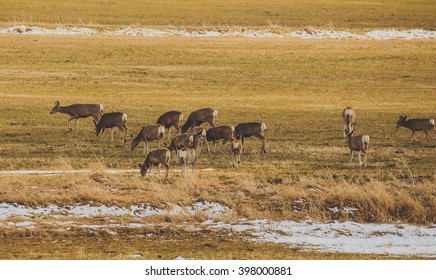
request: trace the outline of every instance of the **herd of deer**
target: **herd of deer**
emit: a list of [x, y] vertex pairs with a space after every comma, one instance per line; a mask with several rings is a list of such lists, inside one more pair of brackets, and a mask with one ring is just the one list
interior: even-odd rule
[[[245, 138], [255, 136], [262, 141], [261, 153], [266, 153], [266, 140], [262, 133], [267, 130], [264, 122], [251, 122], [241, 123], [236, 126], [216, 126], [214, 122], [219, 112], [211, 108], [204, 108], [191, 113], [183, 126], [179, 126], [185, 117], [178, 111], [169, 111], [159, 117], [156, 124], [144, 126], [135, 138], [131, 133], [131, 150], [134, 150], [142, 140], [144, 144], [143, 154], [147, 155], [143, 164], [139, 164], [141, 176], [145, 176], [147, 171], [151, 172], [152, 166], [157, 166], [159, 175], [161, 178], [160, 165], [166, 166], [166, 180], [168, 176], [171, 152], [175, 151], [177, 160], [182, 164], [185, 176], [190, 164], [193, 170], [200, 154], [202, 143], [206, 144], [209, 155], [210, 153], [208, 142], [213, 142], [214, 153], [217, 141], [222, 140], [224, 144], [230, 141], [233, 164], [234, 168], [238, 166], [243, 150]], [[92, 116], [95, 126], [96, 134], [103, 136], [106, 128], [111, 131], [111, 139], [113, 142], [113, 128], [118, 127], [123, 133], [123, 139], [126, 143], [128, 129], [126, 125], [127, 119], [127, 114], [119, 112], [103, 113], [103, 106], [99, 104], [75, 104], [68, 106], [61, 106], [58, 100], [49, 114], [62, 113], [70, 115], [67, 125], [70, 131], [70, 122], [76, 119], [76, 130], [78, 130], [79, 119]], [[344, 128], [344, 137], [347, 141], [351, 153], [350, 164], [351, 165], [354, 151], [358, 151], [359, 165], [367, 167], [367, 155], [370, 139], [366, 134], [355, 135], [356, 115], [352, 107], [346, 107], [342, 113]], [[422, 131], [426, 133], [425, 141], [428, 136], [428, 132], [432, 130], [436, 132], [434, 119], [412, 119], [406, 120], [407, 116], [401, 115], [397, 123], [397, 128], [405, 127], [413, 131], [412, 137], [414, 141], [418, 141], [415, 136], [417, 131]], [[159, 141], [160, 148], [149, 152], [147, 144], [152, 141]], [[168, 146], [163, 143], [164, 135], [167, 128], [169, 144]], [[178, 135], [171, 139], [171, 130], [172, 126], [178, 131]], [[200, 126], [207, 122], [211, 127], [206, 131]], [[361, 152], [364, 156], [363, 165], [361, 159]]]
[[[210, 153], [208, 142], [213, 142], [213, 152], [215, 153], [216, 142], [223, 139], [223, 145], [230, 141], [233, 164], [236, 168], [240, 163], [245, 139], [254, 136], [258, 138], [262, 141], [261, 153], [266, 153], [266, 140], [262, 133], [267, 130], [265, 123], [259, 122], [251, 122], [241, 123], [236, 126], [216, 126], [215, 121], [219, 111], [210, 108], [203, 108], [191, 113], [182, 127], [181, 124], [185, 116], [180, 111], [169, 111], [159, 117], [156, 124], [144, 126], [135, 138], [133, 134], [129, 134], [132, 140], [131, 145], [131, 150], [133, 150], [139, 145], [141, 141], [144, 142], [143, 154], [147, 155], [144, 163], [139, 165], [141, 169], [141, 175], [144, 176], [148, 170], [151, 173], [152, 166], [157, 166], [160, 177], [160, 164], [166, 168], [166, 180], [168, 175], [171, 152], [175, 151], [176, 157], [183, 167], [184, 176], [191, 165], [193, 170], [200, 154], [202, 143], [206, 144], [209, 155]], [[67, 106], [60, 106], [59, 101], [55, 101], [55, 105], [49, 114], [60, 113], [64, 113], [71, 116], [66, 125], [71, 131], [70, 122], [76, 119], [76, 130], [78, 130], [78, 120], [82, 118], [93, 117], [97, 136], [103, 137], [105, 129], [109, 129], [111, 133], [111, 140], [114, 141], [113, 130], [116, 127], [123, 132], [123, 141], [126, 142], [128, 129], [126, 125], [127, 119], [127, 114], [119, 112], [103, 113], [103, 106], [100, 104], [75, 104]], [[148, 143], [152, 141], [159, 141], [159, 146], [164, 147], [148, 152]], [[164, 135], [167, 128], [168, 134], [169, 145], [163, 143]], [[171, 139], [171, 128], [173, 127], [178, 131], [178, 135]], [[211, 127], [206, 131], [200, 126], [207, 122]]]

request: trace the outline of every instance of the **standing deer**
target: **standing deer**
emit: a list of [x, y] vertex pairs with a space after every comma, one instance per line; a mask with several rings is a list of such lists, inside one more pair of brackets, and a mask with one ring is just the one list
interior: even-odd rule
[[70, 127], [70, 122], [75, 119], [77, 119], [76, 126], [76, 131], [78, 131], [79, 118], [86, 118], [92, 116], [95, 121], [99, 121], [99, 120], [103, 113], [103, 105], [99, 104], [75, 104], [67, 106], [60, 106], [59, 101], [55, 101], [55, 105], [49, 114], [62, 113], [67, 114], [71, 116], [67, 122], [67, 126], [70, 131], [73, 131]]
[[168, 141], [171, 142], [171, 130], [172, 126], [180, 133], [181, 131], [180, 124], [184, 117], [184, 116], [181, 112], [177, 111], [170, 111], [165, 113], [158, 118], [157, 123], [165, 127], [165, 129], [168, 129]]
[[352, 164], [353, 154], [354, 150], [360, 152], [358, 153], [359, 165], [362, 166], [361, 157], [361, 153], [365, 154], [364, 155], [364, 159], [363, 166], [366, 167], [367, 165], [367, 153], [369, 146], [370, 138], [368, 135], [364, 135], [364, 134], [354, 136], [355, 129], [354, 129], [350, 131], [346, 128], [346, 137], [347, 141], [351, 154], [350, 161], [350, 165]]
[[167, 149], [163, 148], [161, 149], [157, 149], [152, 151], [148, 153], [145, 160], [143, 164], [139, 164], [141, 176], [142, 175], [144, 177], [149, 169], [150, 176], [151, 172], [152, 166], [157, 166], [158, 170], [159, 178], [161, 178], [160, 166], [161, 164], [165, 166], [166, 168], [166, 173], [165, 180], [169, 179], [168, 178], [169, 168], [170, 155], [170, 151]]
[[123, 141], [126, 142], [126, 137], [128, 130], [127, 126], [126, 125], [127, 118], [127, 114], [119, 112], [110, 112], [112, 113], [107, 113], [103, 114], [98, 123], [94, 120], [93, 121], [95, 125], [95, 130], [98, 137], [101, 131], [102, 136], [103, 136], [106, 128], [109, 128], [111, 132], [111, 141], [114, 141], [113, 133], [114, 133], [113, 129], [114, 127], [118, 127], [124, 133], [123, 137]]
[[154, 124], [156, 125], [148, 125], [143, 127], [139, 133], [135, 138], [133, 138], [133, 134], [131, 134], [132, 139], [131, 148], [132, 151], [138, 146], [141, 141], [144, 141], [144, 144], [143, 155], [148, 153], [148, 142], [153, 141], [160, 141], [159, 146], [160, 148], [162, 145], [162, 141], [165, 131], [165, 127], [159, 124]]
[[184, 125], [183, 125], [181, 129], [183, 134], [184, 133], [186, 132], [190, 129], [194, 128], [195, 126], [199, 126], [205, 122], [209, 123], [211, 127], [215, 127], [215, 120], [218, 114], [217, 110], [215, 110], [211, 108], [204, 108], [199, 110], [198, 110], [191, 113], [188, 118]]
[[234, 140], [231, 144], [232, 157], [233, 163], [233, 167], [238, 167], [241, 161], [241, 155], [243, 152], [243, 150], [242, 141], [238, 140]]
[[428, 137], [428, 131], [434, 130], [436, 134], [435, 121], [434, 119], [412, 119], [406, 120], [407, 116], [400, 115], [396, 128], [405, 127], [411, 130], [412, 130], [412, 143], [414, 140], [418, 142], [418, 141], [415, 136], [416, 132], [419, 131], [423, 131], [426, 135], [424, 139], [422, 140], [425, 141]]
[[191, 147], [185, 147], [179, 150], [177, 155], [179, 159], [183, 166], [182, 168], [182, 172], [185, 176], [186, 178], [187, 174], [189, 165], [192, 165], [192, 172], [194, 172], [194, 168], [200, 154], [201, 139], [204, 137], [200, 134], [194, 136], [193, 146]]
[[188, 147], [193, 145], [193, 143], [194, 137], [192, 133], [183, 133], [173, 138], [168, 148], [171, 152], [174, 151], [176, 152], [175, 163], [177, 160], [177, 156], [178, 150], [182, 149], [184, 147]]
[[261, 153], [266, 153], [266, 138], [261, 133], [267, 130], [265, 123], [257, 122], [249, 122], [247, 123], [242, 123], [238, 124], [235, 128], [235, 134], [237, 139], [241, 139], [242, 146], [243, 146], [245, 150], [244, 139], [247, 138], [254, 136], [258, 138], [262, 141], [262, 144]]
[[[221, 139], [223, 139], [223, 145], [229, 141], [231, 142], [235, 140], [234, 139], [233, 134], [234, 136], [235, 128], [232, 126], [221, 126], [217, 127], [213, 127], [207, 130], [206, 135], [206, 141], [212, 141], [214, 145], [213, 147], [213, 151], [215, 154], [216, 146], [216, 142]], [[210, 155], [210, 151], [208, 146], [208, 152]]]
[[356, 115], [354, 111], [351, 107], [347, 107], [343, 110], [342, 114], [344, 127], [343, 134], [344, 138], [347, 137], [346, 130], [351, 131], [354, 129], [356, 121]]

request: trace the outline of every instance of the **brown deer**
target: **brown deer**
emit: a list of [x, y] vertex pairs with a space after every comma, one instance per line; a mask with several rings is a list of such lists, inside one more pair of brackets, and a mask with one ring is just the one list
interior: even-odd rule
[[173, 127], [180, 133], [181, 131], [180, 124], [184, 117], [184, 116], [181, 112], [177, 111], [170, 111], [165, 113], [158, 118], [157, 123], [165, 127], [165, 129], [168, 129], [168, 141], [171, 142], [171, 128]]
[[346, 137], [347, 141], [351, 154], [350, 161], [350, 165], [352, 164], [353, 154], [354, 151], [358, 151], [358, 153], [359, 165], [362, 166], [361, 157], [361, 153], [365, 154], [364, 155], [363, 167], [367, 167], [367, 154], [369, 146], [370, 138], [368, 135], [363, 134], [354, 136], [355, 129], [354, 129], [350, 131], [346, 128]]
[[133, 134], [131, 134], [132, 139], [131, 148], [132, 151], [138, 146], [141, 141], [144, 141], [144, 145], [143, 154], [148, 154], [148, 142], [153, 141], [159, 141], [159, 147], [163, 146], [162, 145], [162, 141], [165, 131], [165, 127], [159, 124], [154, 124], [156, 125], [148, 125], [143, 127], [139, 133], [135, 138], [133, 138]]
[[343, 136], [344, 138], [347, 137], [346, 130], [351, 131], [354, 129], [356, 121], [356, 115], [354, 111], [351, 107], [347, 107], [343, 110], [342, 115], [344, 128], [343, 132]]
[[211, 127], [215, 127], [215, 120], [218, 114], [217, 110], [215, 110], [211, 108], [204, 108], [199, 110], [198, 110], [191, 113], [188, 118], [184, 125], [183, 125], [181, 129], [182, 133], [185, 133], [190, 129], [194, 128], [195, 126], [199, 126], [204, 123], [207, 122], [209, 123]]
[[418, 141], [415, 136], [416, 132], [419, 131], [423, 131], [426, 135], [424, 139], [422, 140], [425, 141], [428, 137], [428, 131], [434, 130], [436, 134], [435, 121], [434, 119], [412, 119], [406, 120], [407, 116], [400, 115], [396, 128], [405, 127], [411, 130], [412, 130], [412, 142], [415, 141], [419, 142]]
[[122, 132], [124, 132], [123, 138], [123, 142], [126, 142], [126, 137], [128, 130], [127, 126], [126, 125], [127, 118], [127, 114], [119, 112], [110, 112], [112, 113], [107, 113], [103, 114], [98, 123], [94, 120], [93, 121], [95, 125], [95, 130], [98, 137], [101, 131], [102, 136], [103, 136], [106, 128], [109, 128], [111, 132], [111, 141], [114, 141], [113, 134], [113, 128], [115, 127], [119, 128]]
[[197, 161], [200, 154], [200, 150], [201, 142], [204, 137], [204, 136], [200, 134], [194, 136], [193, 146], [191, 147], [185, 147], [179, 150], [178, 151], [177, 157], [179, 158], [179, 162], [181, 162], [183, 166], [182, 168], [182, 172], [185, 176], [186, 178], [187, 174], [189, 165], [192, 165], [192, 172], [194, 172], [195, 165]]
[[175, 163], [177, 160], [177, 156], [178, 150], [182, 149], [184, 147], [188, 147], [193, 145], [193, 141], [194, 137], [192, 133], [184, 133], [179, 135], [178, 135], [172, 139], [172, 140], [168, 148], [171, 152], [174, 151], [176, 152]]
[[[223, 139], [223, 145], [227, 143], [227, 141], [231, 141], [230, 142], [234, 141], [234, 137], [233, 137], [235, 130], [236, 129], [232, 126], [221, 126], [217, 127], [213, 127], [207, 130], [206, 135], [206, 141], [212, 141], [214, 145], [213, 147], [213, 151], [215, 154], [216, 146], [216, 142], [221, 139]], [[208, 152], [210, 155], [210, 151], [208, 146]]]
[[169, 168], [170, 155], [170, 151], [167, 149], [163, 148], [161, 149], [157, 149], [152, 151], [148, 153], [145, 160], [143, 164], [139, 164], [141, 176], [145, 176], [149, 169], [149, 173], [151, 176], [151, 172], [152, 166], [157, 166], [158, 170], [159, 178], [161, 178], [160, 166], [161, 164], [166, 167], [166, 173], [165, 180], [169, 179], [168, 178]]
[[262, 144], [261, 153], [266, 153], [266, 138], [261, 133], [267, 130], [265, 123], [257, 122], [248, 122], [246, 123], [241, 123], [236, 126], [235, 127], [235, 133], [236, 139], [240, 139], [243, 147], [245, 149], [244, 141], [246, 137], [247, 138], [254, 136], [261, 140]]
[[70, 122], [75, 119], [77, 119], [76, 126], [76, 131], [78, 131], [79, 118], [86, 118], [90, 116], [96, 121], [100, 121], [99, 120], [103, 113], [103, 105], [99, 104], [75, 104], [67, 106], [60, 106], [59, 101], [55, 101], [55, 105], [49, 114], [62, 113], [67, 114], [71, 116], [67, 122], [67, 126], [70, 131], [73, 131], [70, 127]]
[[243, 152], [243, 150], [242, 141], [238, 140], [234, 140], [231, 144], [232, 157], [233, 163], [233, 167], [238, 167], [241, 161], [241, 155]]

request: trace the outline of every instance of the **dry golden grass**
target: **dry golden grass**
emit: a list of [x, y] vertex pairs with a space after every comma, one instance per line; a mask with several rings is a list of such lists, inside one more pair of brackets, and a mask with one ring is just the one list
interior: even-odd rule
[[[331, 220], [379, 223], [390, 223], [400, 221], [413, 224], [430, 225], [436, 223], [436, 214], [434, 210], [436, 206], [436, 190], [433, 182], [428, 181], [412, 184], [396, 181], [380, 181], [370, 180], [365, 183], [354, 183], [342, 179], [336, 180], [332, 178], [288, 178], [264, 181], [247, 174], [238, 176], [234, 173], [219, 172], [215, 174], [197, 174], [196, 178], [183, 179], [178, 175], [173, 175], [168, 183], [161, 184], [157, 178], [142, 179], [138, 174], [126, 175], [113, 175], [98, 173], [82, 175], [65, 175], [52, 177], [34, 176], [2, 176], [3, 185], [0, 191], [0, 201], [33, 206], [63, 205], [67, 206], [82, 205], [100, 205], [128, 207], [145, 203], [161, 209], [167, 209], [175, 205], [188, 207], [199, 201], [216, 202], [233, 209], [233, 213], [221, 216], [218, 220], [233, 222], [241, 218], [253, 219], [286, 220], [299, 220], [312, 219], [326, 222]], [[146, 221], [159, 222], [169, 219], [175, 221], [191, 220], [200, 222], [209, 218], [205, 216], [179, 214], [147, 218]], [[357, 209], [351, 213], [331, 211], [335, 209], [353, 208]]]
[[71, 1], [39, 0], [14, 2], [5, 0], [0, 0], [0, 24], [4, 26], [15, 24], [71, 25], [90, 26], [111, 26], [130, 25], [152, 27], [168, 27], [202, 29], [264, 28], [279, 31], [284, 29], [307, 28], [350, 29], [401, 28], [418, 28], [435, 29], [434, 15], [436, 11], [435, 1], [387, 0], [354, 1], [340, 0], [286, 0], [264, 1], [250, 0], [238, 1], [230, 0], [212, 1], [190, 0], [181, 1], [175, 0], [164, 1], [148, 0], [112, 1], [90, 1], [76, 0]]

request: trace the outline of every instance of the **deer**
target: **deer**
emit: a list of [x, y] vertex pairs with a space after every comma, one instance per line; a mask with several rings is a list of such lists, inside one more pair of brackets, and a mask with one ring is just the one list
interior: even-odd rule
[[361, 155], [362, 152], [364, 155], [363, 167], [367, 167], [367, 154], [369, 146], [370, 138], [367, 134], [362, 134], [354, 136], [355, 129], [349, 131], [347, 127], [346, 131], [346, 135], [347, 143], [349, 147], [351, 155], [350, 160], [350, 165], [351, 167], [353, 157], [353, 153], [354, 151], [358, 151], [358, 153], [359, 165], [362, 166]]
[[185, 133], [190, 129], [194, 128], [195, 126], [199, 126], [204, 123], [207, 122], [209, 123], [211, 127], [215, 127], [215, 121], [218, 114], [218, 111], [211, 108], [205, 108], [197, 110], [191, 113], [188, 118], [184, 125], [182, 127], [180, 132]]
[[236, 126], [235, 127], [235, 133], [236, 139], [240, 139], [243, 147], [245, 149], [244, 141], [246, 137], [247, 138], [254, 136], [261, 140], [262, 142], [261, 153], [266, 153], [266, 138], [261, 134], [267, 130], [265, 123], [261, 122], [248, 122], [246, 123], [241, 123]]
[[198, 127], [193, 129], [188, 133], [181, 133], [183, 134], [177, 136], [172, 139], [171, 143], [168, 148], [171, 151], [175, 151], [176, 155], [175, 160], [176, 163], [178, 161], [177, 156], [178, 150], [179, 150], [184, 147], [189, 147], [193, 146], [193, 140], [196, 135], [200, 135], [203, 137], [200, 139], [205, 139], [206, 135], [206, 131], [200, 127]]
[[174, 151], [176, 152], [175, 162], [177, 162], [177, 156], [178, 150], [182, 149], [184, 147], [188, 147], [193, 145], [193, 141], [194, 137], [192, 133], [183, 133], [179, 135], [178, 135], [172, 139], [172, 140], [168, 148], [171, 152]]
[[166, 173], [165, 180], [169, 179], [168, 178], [169, 168], [170, 156], [170, 152], [168, 149], [164, 148], [160, 148], [152, 151], [147, 154], [146, 159], [145, 159], [143, 164], [138, 164], [140, 171], [141, 176], [144, 177], [148, 170], [151, 176], [151, 172], [152, 166], [157, 166], [158, 168], [158, 172], [160, 180], [161, 178], [160, 165], [162, 164], [166, 169]]
[[406, 120], [408, 116], [404, 115], [400, 115], [399, 119], [397, 122], [396, 128], [405, 127], [411, 130], [412, 130], [412, 142], [414, 141], [418, 142], [418, 141], [415, 136], [416, 132], [419, 131], [423, 131], [426, 135], [424, 139], [422, 140], [425, 141], [428, 137], [428, 132], [432, 130], [436, 132], [435, 124], [435, 120], [433, 119], [412, 119]]
[[[214, 144], [213, 148], [213, 152], [215, 153], [216, 147], [216, 143], [218, 140], [223, 139], [223, 145], [227, 143], [227, 140], [231, 142], [235, 140], [233, 136], [236, 129], [232, 126], [219, 126], [217, 127], [213, 127], [207, 130], [206, 133], [206, 141], [210, 142], [211, 140]], [[209, 145], [208, 148], [207, 146], [209, 155], [210, 155]]]
[[231, 144], [232, 159], [233, 163], [233, 167], [238, 167], [241, 161], [241, 155], [243, 152], [243, 150], [242, 141], [238, 140], [233, 140]]
[[100, 132], [103, 137], [106, 128], [109, 128], [111, 132], [111, 141], [114, 141], [113, 132], [114, 134], [113, 128], [115, 127], [119, 128], [123, 133], [124, 131], [123, 140], [124, 144], [126, 141], [126, 137], [128, 130], [127, 126], [126, 125], [127, 118], [127, 114], [120, 112], [110, 112], [112, 113], [107, 113], [103, 114], [98, 123], [94, 119], [93, 121], [95, 125], [96, 135], [99, 136]]
[[177, 111], [169, 111], [160, 116], [155, 124], [159, 124], [165, 127], [165, 129], [168, 129], [168, 141], [171, 142], [171, 128], [173, 127], [180, 133], [181, 131], [180, 124], [184, 117], [184, 116], [181, 112]]
[[135, 138], [133, 138], [133, 134], [131, 134], [131, 138], [133, 139], [131, 145], [131, 151], [132, 151], [138, 146], [141, 141], [144, 141], [144, 144], [143, 155], [148, 154], [148, 142], [153, 141], [159, 141], [159, 147], [163, 146], [162, 145], [162, 141], [165, 131], [165, 127], [159, 124], [154, 124], [156, 125], [150, 125], [144, 126]]
[[351, 107], [347, 107], [343, 110], [342, 115], [344, 128], [343, 133], [343, 137], [345, 138], [347, 137], [346, 130], [351, 131], [354, 129], [356, 121], [356, 115], [354, 111]]
[[100, 104], [74, 104], [67, 106], [60, 106], [59, 101], [55, 101], [55, 105], [50, 112], [50, 114], [60, 113], [64, 113], [70, 115], [70, 117], [67, 122], [67, 127], [71, 132], [70, 123], [72, 120], [77, 119], [76, 126], [76, 131], [80, 130], [79, 129], [79, 118], [86, 118], [91, 116], [95, 121], [99, 121], [103, 113], [104, 107]]
[[189, 165], [192, 165], [192, 171], [194, 174], [194, 168], [200, 154], [201, 141], [204, 137], [202, 134], [198, 134], [194, 136], [193, 145], [194, 146], [188, 147], [183, 147], [182, 149], [178, 150], [177, 156], [182, 164], [182, 172], [185, 176], [186, 178], [187, 174]]

